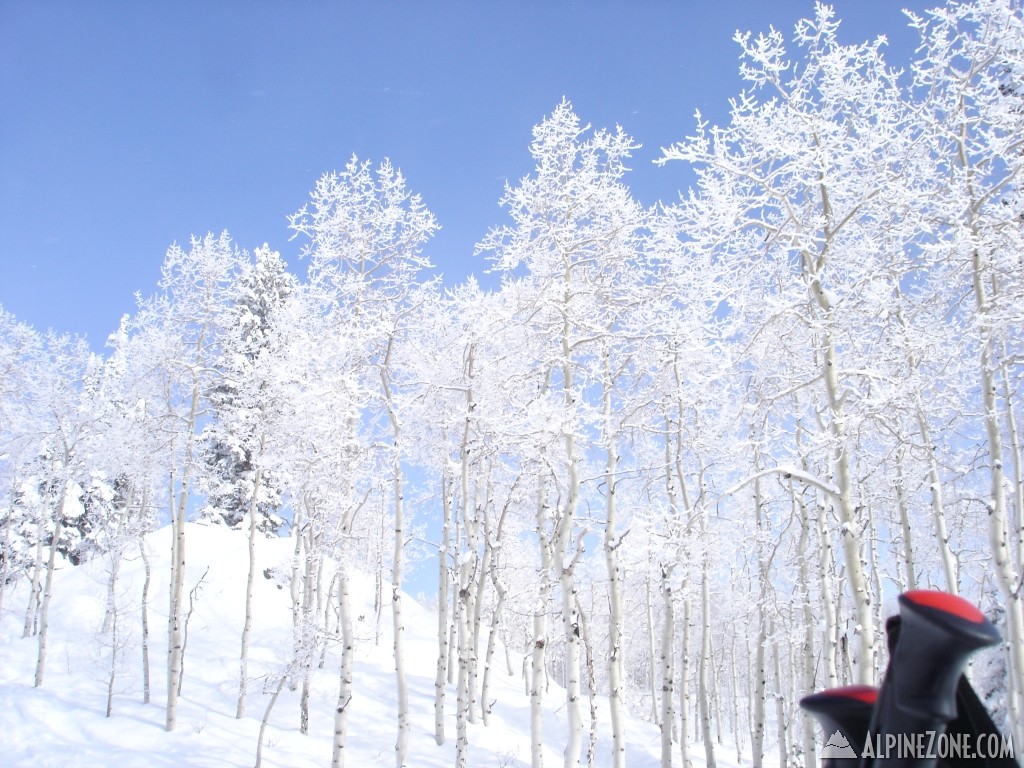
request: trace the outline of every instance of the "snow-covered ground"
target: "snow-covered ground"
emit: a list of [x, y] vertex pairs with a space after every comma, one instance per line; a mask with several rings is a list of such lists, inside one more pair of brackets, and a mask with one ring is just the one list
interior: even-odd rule
[[[149, 597], [152, 703], [143, 704], [139, 610], [144, 571], [141, 557], [124, 561], [119, 579], [120, 631], [124, 636], [111, 718], [105, 716], [111, 654], [109, 636], [101, 633], [109, 567], [100, 558], [78, 568], [62, 567], [54, 581], [44, 686], [33, 687], [38, 638], [21, 638], [26, 598], [23, 584], [5, 595], [0, 625], [0, 766], [148, 768], [162, 766], [253, 766], [259, 727], [270, 694], [262, 691], [266, 678], [281, 673], [291, 641], [290, 594], [258, 574], [250, 660], [250, 695], [245, 718], [235, 719], [238, 684], [238, 659], [248, 558], [246, 536], [220, 527], [188, 526], [186, 589], [194, 592], [177, 729], [165, 732], [167, 582], [169, 573], [169, 530], [157, 531], [146, 539], [154, 575]], [[372, 579], [357, 574], [352, 594], [359, 639], [346, 751], [347, 766], [393, 766], [397, 719], [389, 614], [384, 615], [376, 645]], [[447, 692], [446, 744], [437, 746], [434, 739], [433, 710], [437, 617], [407, 596], [405, 642], [411, 718], [408, 764], [413, 768], [454, 765], [454, 687]], [[265, 739], [263, 765], [284, 768], [331, 765], [334, 708], [338, 690], [338, 655], [329, 652], [324, 669], [313, 674], [309, 736], [299, 733], [299, 692], [285, 688], [275, 705]], [[529, 711], [523, 680], [499, 664], [492, 684], [495, 703], [489, 725], [470, 725], [470, 766], [520, 768], [530, 764]], [[628, 724], [628, 765], [637, 768], [659, 766], [659, 733], [653, 725], [635, 719]], [[552, 684], [546, 698], [546, 766], [561, 766], [565, 727], [563, 691]], [[258, 549], [259, 570], [288, 564], [288, 540], [262, 540]], [[609, 764], [610, 737], [604, 712], [596, 766]], [[720, 749], [719, 767], [734, 766], [735, 749]], [[703, 765], [703, 747], [691, 744], [695, 766]]]

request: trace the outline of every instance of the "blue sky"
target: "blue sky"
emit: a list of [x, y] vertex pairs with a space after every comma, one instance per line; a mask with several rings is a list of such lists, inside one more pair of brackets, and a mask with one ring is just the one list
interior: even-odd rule
[[[171, 242], [225, 229], [249, 251], [267, 241], [300, 273], [299, 241], [288, 241], [287, 216], [300, 208], [321, 173], [341, 168], [352, 154], [375, 161], [389, 157], [437, 216], [443, 228], [428, 250], [450, 285], [487, 268], [472, 250], [490, 227], [505, 222], [498, 204], [504, 182], [530, 173], [529, 130], [567, 96], [582, 119], [602, 128], [621, 124], [640, 144], [628, 182], [642, 203], [673, 199], [689, 182], [683, 166], [653, 167], [661, 148], [688, 134], [696, 108], [718, 123], [726, 120], [727, 100], [740, 90], [734, 30], [791, 29], [796, 19], [813, 14], [812, 0], [675, 0], [508, 2], [504, 0], [377, 2], [178, 0], [0, 0], [0, 306], [37, 328], [85, 335], [97, 350], [134, 302], [134, 293], [154, 291], [164, 253]], [[834, 4], [848, 42], [887, 34], [892, 63], [906, 62], [915, 42], [900, 8], [927, 8], [937, 3], [893, 0], [837, 0]]]

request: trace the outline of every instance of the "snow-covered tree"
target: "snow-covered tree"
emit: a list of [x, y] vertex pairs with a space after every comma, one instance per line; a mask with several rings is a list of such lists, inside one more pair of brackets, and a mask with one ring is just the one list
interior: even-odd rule
[[284, 523], [278, 512], [281, 492], [271, 470], [261, 464], [275, 407], [269, 387], [267, 367], [275, 363], [274, 350], [280, 343], [275, 337], [280, 309], [295, 289], [295, 281], [278, 253], [265, 245], [254, 252], [254, 262], [245, 263], [238, 278], [234, 301], [225, 311], [222, 323], [224, 330], [220, 346], [220, 380], [210, 393], [212, 421], [203, 429], [203, 456], [208, 468], [205, 478], [207, 505], [202, 512], [202, 517], [234, 527], [241, 527], [247, 515], [253, 515], [257, 529], [266, 534], [274, 534]]
[[175, 730], [182, 671], [184, 616], [184, 585], [186, 554], [185, 525], [192, 487], [200, 468], [199, 443], [200, 416], [205, 412], [211, 390], [217, 385], [215, 374], [224, 313], [231, 301], [233, 289], [244, 258], [226, 233], [191, 239], [189, 251], [176, 244], [168, 250], [162, 269], [158, 293], [142, 302], [132, 325], [155, 364], [163, 401], [154, 405], [162, 417], [168, 492], [167, 501], [173, 532], [173, 552], [168, 615], [168, 644], [166, 730]]
[[406, 529], [404, 461], [405, 441], [402, 414], [403, 375], [393, 362], [407, 330], [408, 315], [415, 303], [419, 275], [431, 262], [421, 251], [438, 226], [419, 196], [408, 191], [403, 175], [386, 160], [374, 170], [369, 163], [353, 157], [343, 171], [322, 175], [311, 193], [311, 200], [291, 218], [291, 229], [309, 239], [304, 251], [310, 262], [310, 281], [331, 314], [331, 332], [355, 336], [364, 344], [355, 372], [365, 390], [375, 393], [370, 408], [386, 420], [389, 446], [386, 464], [390, 480], [394, 532], [391, 587], [394, 653], [398, 699], [397, 768], [406, 766], [409, 728], [408, 695], [404, 665], [402, 591]]
[[[26, 634], [30, 627], [38, 633], [38, 651], [35, 675], [36, 688], [43, 684], [46, 659], [49, 611], [56, 568], [65, 558], [75, 560], [82, 532], [89, 524], [80, 521], [84, 514], [82, 482], [86, 473], [88, 453], [86, 446], [97, 430], [96, 388], [99, 359], [89, 349], [84, 340], [49, 333], [44, 339], [37, 356], [27, 361], [31, 386], [27, 402], [36, 442], [36, 455], [29, 465], [32, 473], [23, 479], [23, 497], [36, 512], [35, 557], [29, 607], [26, 617]], [[43, 562], [44, 548], [48, 549], [45, 566]]]
[[[876, 413], [872, 389], [888, 372], [878, 369], [874, 353], [881, 341], [877, 319], [894, 310], [893, 291], [910, 272], [915, 243], [924, 237], [926, 226], [917, 213], [913, 179], [920, 165], [919, 150], [897, 74], [888, 69], [881, 54], [884, 38], [853, 46], [839, 43], [839, 25], [829, 7], [819, 5], [815, 18], [796, 25], [795, 52], [787, 50], [782, 34], [774, 30], [760, 36], [738, 35], [748, 89], [732, 101], [730, 124], [715, 128], [700, 120], [694, 135], [664, 151], [664, 159], [692, 162], [698, 177], [697, 188], [677, 204], [691, 248], [730, 265], [735, 288], [727, 311], [744, 314], [750, 364], [777, 357], [767, 347], [786, 349], [792, 368], [782, 379], [761, 379], [762, 395], [784, 406], [784, 395], [802, 387], [815, 392], [813, 405], [821, 424], [820, 444], [828, 452], [824, 473], [813, 480], [836, 511], [855, 624], [857, 680], [867, 683], [876, 679], [878, 653], [873, 606], [880, 597], [873, 592], [863, 542], [865, 506], [856, 446], [862, 426]], [[784, 413], [779, 420], [800, 415]]]
[[0, 555], [0, 612], [2, 612], [7, 586], [30, 571], [32, 541], [19, 533], [27, 522], [29, 498], [37, 496], [34, 488], [24, 486], [24, 466], [35, 457], [37, 451], [36, 428], [32, 423], [30, 406], [32, 397], [32, 361], [41, 357], [43, 341], [39, 334], [0, 308], [0, 523], [2, 527]]
[[[532, 359], [523, 360], [544, 382], [533, 397], [543, 403], [552, 422], [542, 472], [552, 480], [538, 513], [536, 529], [541, 550], [550, 550], [552, 573], [560, 588], [562, 628], [565, 643], [566, 699], [569, 728], [564, 764], [576, 765], [582, 750], [581, 683], [581, 633], [574, 572], [584, 547], [577, 512], [584, 490], [582, 467], [591, 445], [601, 446], [604, 454], [606, 491], [605, 549], [612, 580], [612, 627], [609, 656], [614, 683], [613, 712], [616, 766], [624, 759], [620, 678], [622, 618], [619, 606], [615, 488], [617, 480], [618, 431], [613, 414], [617, 381], [629, 359], [615, 348], [615, 336], [623, 324], [623, 315], [642, 301], [647, 273], [640, 262], [644, 213], [622, 181], [628, 159], [637, 145], [622, 129], [590, 131], [575, 114], [564, 99], [547, 119], [534, 128], [531, 149], [536, 172], [507, 188], [502, 201], [514, 224], [493, 230], [481, 245], [505, 277], [505, 289], [518, 297], [518, 318], [513, 319], [530, 339]], [[602, 392], [600, 405], [588, 402], [587, 391], [596, 382]], [[535, 733], [534, 766], [540, 765], [539, 733]]]
[[1020, 89], [1024, 78], [1024, 24], [1019, 3], [1008, 0], [978, 0], [943, 8], [913, 21], [921, 36], [921, 47], [913, 68], [913, 93], [919, 102], [922, 136], [934, 165], [924, 177], [930, 183], [927, 216], [938, 236], [926, 251], [930, 268], [949, 280], [944, 304], [952, 323], [967, 337], [968, 347], [957, 359], [955, 371], [977, 383], [971, 402], [962, 403], [963, 412], [980, 414], [964, 426], [985, 448], [988, 456], [983, 504], [971, 517], [986, 518], [992, 567], [1005, 603], [1005, 629], [1010, 671], [1009, 719], [1018, 742], [1024, 739], [1024, 599], [1021, 594], [1024, 534], [1020, 435], [1021, 402], [1017, 388], [1022, 369], [1021, 327], [1024, 322], [1024, 272], [1020, 263], [1024, 245], [1024, 200], [1019, 189], [1024, 172], [1024, 115]]

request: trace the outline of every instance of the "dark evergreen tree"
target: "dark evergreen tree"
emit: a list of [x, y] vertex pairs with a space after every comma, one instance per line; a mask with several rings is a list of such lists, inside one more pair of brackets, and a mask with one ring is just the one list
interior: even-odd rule
[[228, 310], [222, 326], [220, 383], [211, 392], [212, 421], [204, 431], [203, 442], [207, 504], [200, 515], [204, 519], [236, 528], [241, 526], [247, 513], [255, 514], [257, 529], [272, 536], [285, 522], [278, 512], [281, 502], [281, 480], [272, 469], [261, 464], [266, 443], [268, 418], [273, 408], [266, 378], [270, 371], [266, 361], [274, 348], [275, 322], [280, 310], [295, 288], [295, 279], [278, 253], [264, 245], [239, 277], [235, 301]]
[[[83, 560], [83, 541], [93, 527], [85, 512], [85, 496], [79, 483], [73, 482], [66, 486], [58, 474], [60, 470], [49, 451], [41, 454], [22, 471], [28, 472], [15, 495], [12, 511], [13, 520], [20, 521], [15, 531], [21, 545], [12, 546], [12, 555], [20, 551], [31, 553], [40, 541], [44, 550], [50, 547], [57, 527], [57, 510], [63, 510], [59, 521], [60, 537], [56, 545], [57, 552], [73, 565], [79, 565]], [[22, 558], [30, 568], [33, 563], [32, 557]], [[66, 495], [66, 503], [61, 505], [60, 495], [63, 491]]]

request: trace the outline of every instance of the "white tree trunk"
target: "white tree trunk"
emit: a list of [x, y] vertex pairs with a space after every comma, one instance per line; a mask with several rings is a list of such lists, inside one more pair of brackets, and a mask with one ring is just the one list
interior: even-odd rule
[[[823, 342], [825, 359], [823, 372], [830, 412], [829, 426], [834, 443], [833, 456], [836, 483], [839, 492], [837, 501], [843, 554], [857, 625], [854, 629], [858, 643], [858, 651], [855, 668], [856, 682], [869, 685], [874, 683], [874, 673], [877, 661], [871, 591], [862, 560], [855, 505], [853, 499], [853, 483], [851, 475], [843, 406], [843, 396], [838, 378], [838, 362], [833, 341], [826, 332]], [[814, 284], [818, 286], [820, 296], [820, 285], [815, 279]]]
[[[468, 582], [471, 565], [467, 563], [460, 568], [459, 591], [459, 599], [457, 605], [458, 643], [458, 671], [456, 725], [456, 768], [468, 768], [468, 725], [472, 708], [470, 671], [472, 648], [470, 590]], [[462, 557], [467, 560], [473, 559], [470, 555], [464, 553]]]
[[59, 542], [63, 531], [63, 525], [65, 501], [68, 490], [66, 482], [61, 484], [61, 496], [56, 515], [55, 528], [51, 542], [47, 567], [44, 590], [41, 603], [38, 642], [38, 652], [34, 683], [35, 687], [40, 687], [43, 683], [46, 655], [48, 628], [48, 614], [52, 591], [53, 577], [55, 570]]
[[262, 764], [263, 747], [265, 734], [271, 713], [282, 690], [289, 677], [287, 672], [283, 674], [268, 703], [261, 721], [258, 734], [257, 747], [254, 768], [261, 768]]
[[563, 631], [566, 637], [565, 658], [565, 668], [566, 708], [568, 732], [564, 755], [564, 768], [572, 768], [578, 765], [582, 749], [583, 724], [580, 708], [581, 686], [581, 672], [580, 631], [577, 604], [577, 598], [573, 574], [575, 555], [571, 556], [571, 560], [566, 556], [564, 550], [559, 549], [562, 559], [560, 583], [562, 598], [562, 617]]
[[732, 695], [730, 697], [732, 701], [731, 714], [731, 722], [732, 732], [735, 736], [736, 756], [736, 764], [742, 764], [743, 735], [744, 729], [740, 727], [740, 708], [739, 697], [736, 692], [741, 690], [738, 680], [737, 667], [737, 640], [735, 627], [731, 633], [732, 637], [729, 647], [730, 673]]
[[596, 688], [597, 684], [596, 670], [590, 637], [589, 626], [586, 614], [577, 601], [577, 613], [579, 620], [581, 642], [584, 653], [585, 667], [587, 676], [590, 722], [586, 755], [586, 762], [589, 768], [594, 768], [597, 753], [598, 723], [598, 709]]
[[[994, 342], [992, 324], [990, 318], [990, 298], [986, 282], [986, 263], [982, 252], [976, 248], [972, 253], [972, 280], [981, 349], [979, 364], [980, 383], [990, 463], [990, 499], [988, 503], [988, 534], [996, 580], [1006, 602], [1006, 645], [1010, 670], [1014, 673], [1009, 682], [1007, 704], [1014, 730], [1013, 736], [1017, 743], [1024, 743], [1024, 726], [1021, 722], [1021, 715], [1024, 711], [1024, 681], [1020, 678], [1024, 670], [1024, 609], [1010, 542], [1006, 489], [1005, 463], [997, 400], [997, 387], [992, 346]], [[977, 225], [972, 221], [972, 229]]]
[[549, 608], [551, 585], [551, 541], [546, 531], [547, 525], [547, 509], [545, 501], [545, 484], [542, 478], [538, 478], [538, 484], [536, 516], [536, 530], [540, 555], [540, 586], [533, 617], [533, 637], [530, 686], [531, 768], [543, 768], [544, 737], [543, 728], [543, 696], [546, 685], [546, 670], [547, 620]]
[[918, 403], [918, 422], [922, 440], [928, 460], [929, 470], [929, 486], [931, 505], [939, 551], [946, 583], [945, 588], [948, 593], [959, 595], [959, 586], [956, 559], [950, 549], [943, 498], [941, 474], [936, 454], [937, 446], [933, 443], [923, 407]]
[[721, 712], [723, 696], [721, 694], [723, 689], [720, 678], [721, 669], [724, 662], [714, 663], [713, 650], [710, 658], [712, 662], [710, 667], [711, 675], [710, 691], [712, 692], [711, 701], [713, 709], [713, 721], [715, 726], [716, 740], [718, 744], [723, 744], [723, 723], [724, 719]]
[[134, 487], [130, 487], [124, 506], [124, 514], [118, 516], [113, 539], [113, 545], [109, 553], [111, 559], [107, 595], [107, 601], [101, 633], [110, 636], [111, 660], [108, 677], [106, 713], [106, 717], [112, 717], [113, 699], [120, 648], [119, 611], [117, 604], [117, 587], [124, 545], [122, 538], [123, 516], [128, 514], [133, 502]]
[[661, 739], [661, 768], [671, 768], [673, 749], [672, 737], [675, 720], [673, 709], [675, 670], [674, 658], [675, 598], [671, 582], [674, 566], [661, 565], [661, 590], [664, 608], [660, 655], [661, 677], [661, 706], [660, 717]]
[[28, 638], [38, 631], [39, 610], [43, 588], [42, 583], [42, 569], [45, 533], [45, 525], [41, 513], [37, 528], [35, 551], [29, 594], [29, 598], [24, 621], [23, 638]]
[[1016, 674], [1009, 680], [1008, 705], [1011, 721], [1015, 730], [1013, 735], [1017, 743], [1024, 743], [1024, 726], [1019, 715], [1024, 711], [1024, 682], [1020, 678], [1024, 665], [1024, 608], [1013, 565], [1009, 536], [1003, 451], [996, 400], [996, 384], [987, 345], [984, 345], [980, 363], [983, 399], [990, 458], [990, 495], [988, 522], [988, 530], [995, 574], [1006, 604], [1006, 643], [1010, 669]]
[[113, 701], [119, 653], [120, 637], [119, 632], [118, 615], [115, 608], [108, 631], [110, 636], [111, 650], [111, 657], [108, 678], [106, 707], [105, 716], [111, 718], [113, 711]]
[[[1017, 565], [1018, 583], [1024, 583], [1024, 473], [1024, 458], [1014, 405], [1014, 395], [1006, 365], [1000, 366], [1003, 395], [1003, 406], [1009, 443], [1008, 450], [1011, 456], [1014, 471], [1012, 484], [1013, 490], [1013, 501], [1012, 508], [1016, 513], [1013, 536], [1017, 552]], [[1002, 355], [1006, 357], [1005, 347]]]
[[[365, 501], [365, 496], [363, 501], [348, 508], [342, 516], [337, 529], [336, 550], [338, 568], [335, 578], [338, 584], [337, 599], [338, 624], [341, 638], [341, 654], [339, 680], [339, 690], [335, 711], [332, 751], [332, 768], [344, 768], [348, 710], [352, 698], [352, 685], [355, 644], [349, 586], [348, 563], [350, 559], [348, 548], [355, 517]], [[354, 501], [356, 496], [354, 487], [350, 484], [347, 499]]]
[[144, 539], [140, 539], [139, 545], [141, 558], [144, 564], [144, 580], [141, 599], [141, 628], [142, 636], [141, 640], [143, 687], [143, 703], [150, 703], [151, 693], [149, 646], [148, 596], [151, 583], [152, 569], [146, 544]]
[[404, 658], [404, 621], [402, 611], [402, 591], [404, 559], [404, 501], [403, 478], [399, 454], [396, 445], [393, 468], [394, 474], [394, 495], [395, 531], [391, 589], [392, 593], [393, 648], [395, 668], [398, 715], [398, 730], [395, 749], [396, 757], [396, 768], [406, 768], [409, 730], [409, 707]]
[[[257, 501], [261, 485], [262, 469], [257, 469], [254, 476], [252, 493], [249, 505], [248, 556], [248, 568], [245, 601], [245, 614], [240, 645], [239, 693], [236, 709], [236, 719], [241, 719], [245, 715], [248, 675], [248, 655], [249, 637], [252, 624], [254, 583], [256, 566], [256, 540], [257, 534], [256, 519]], [[261, 455], [265, 444], [265, 436], [261, 436], [260, 445]]]
[[[449, 685], [456, 685], [457, 675], [458, 624], [456, 619], [458, 611], [458, 604], [457, 575], [457, 571], [453, 568], [452, 578], [453, 584], [456, 588], [451, 590], [451, 598], [448, 612], [451, 617], [448, 629], [448, 654], [446, 666], [447, 670], [447, 681]], [[457, 556], [457, 545], [456, 547], [452, 557]]]
[[[468, 725], [476, 719], [476, 660], [478, 629], [477, 594], [475, 587], [480, 566], [479, 557], [479, 513], [476, 496], [470, 486], [471, 459], [470, 446], [475, 405], [472, 386], [474, 350], [472, 344], [467, 352], [466, 375], [470, 383], [466, 388], [466, 411], [460, 448], [460, 517], [464, 538], [460, 539], [458, 559], [458, 588], [456, 618], [458, 629], [458, 664], [456, 730], [456, 768], [465, 768], [468, 764]], [[485, 582], [481, 574], [480, 583]]]
[[487, 726], [489, 717], [494, 702], [490, 700], [490, 689], [491, 673], [493, 666], [493, 657], [496, 649], [499, 631], [501, 626], [501, 618], [507, 594], [507, 590], [495, 573], [492, 578], [498, 596], [492, 613], [484, 661], [484, 665], [480, 688], [482, 720], [483, 724]]
[[[870, 536], [865, 538], [866, 563], [870, 586], [874, 595], [882, 595], [882, 585], [883, 569], [879, 557], [879, 544], [878, 537]], [[882, 615], [882, 605], [880, 600], [872, 600], [872, 606], [873, 626], [884, 627], [885, 619]], [[874, 531], [879, 529], [876, 523], [875, 512], [873, 505], [868, 505], [866, 510], [865, 521], [867, 531]], [[878, 677], [881, 670], [876, 668], [874, 676]], [[901, 578], [897, 575], [894, 580], [898, 583]], [[885, 520], [891, 524], [892, 520]]]
[[393, 442], [392, 449], [392, 470], [394, 529], [391, 590], [392, 603], [393, 651], [396, 678], [397, 714], [398, 725], [395, 748], [396, 768], [406, 768], [409, 731], [409, 707], [404, 654], [404, 625], [401, 594], [403, 581], [405, 534], [404, 527], [404, 483], [401, 462], [401, 450], [402, 432], [390, 382], [390, 368], [395, 339], [393, 334], [388, 337], [386, 350], [379, 372], [385, 404], [392, 429]]
[[[927, 457], [930, 498], [930, 502], [940, 558], [945, 579], [945, 591], [955, 595], [959, 594], [956, 562], [949, 545], [942, 489], [942, 482], [937, 455], [937, 447], [933, 441], [920, 391], [915, 388], [913, 395], [915, 413], [921, 444]], [[894, 313], [900, 324], [905, 339], [909, 340], [911, 332], [901, 309]], [[908, 352], [908, 364], [911, 370], [917, 371], [920, 363], [918, 356], [912, 352]]]
[[836, 688], [839, 682], [836, 648], [838, 630], [832, 580], [830, 576], [832, 566], [831, 545], [831, 538], [827, 522], [827, 508], [823, 503], [819, 508], [817, 526], [819, 538], [818, 578], [821, 589], [821, 598], [823, 619], [822, 646], [824, 664], [825, 684], [826, 688]]
[[[177, 505], [173, 503], [174, 493], [171, 487], [172, 521], [172, 555], [169, 596], [167, 690], [165, 728], [168, 732], [176, 728], [177, 705], [182, 679], [184, 645], [183, 636], [183, 608], [186, 553], [186, 513], [193, 462], [194, 439], [200, 399], [199, 381], [194, 379], [188, 419], [184, 428], [186, 447]], [[204, 336], [201, 332], [197, 346], [201, 348]]]
[[[659, 695], [660, 675], [656, 645], [656, 631], [654, 613], [654, 599], [651, 573], [649, 569], [645, 572], [645, 605], [646, 627], [648, 679], [648, 693], [650, 700], [650, 719], [653, 724], [660, 727]], [[647, 558], [649, 563], [654, 563], [654, 554], [648, 547]]]
[[[802, 614], [804, 629], [804, 641], [799, 655], [803, 663], [802, 686], [806, 696], [817, 690], [816, 674], [815, 631], [816, 620], [811, 597], [810, 564], [810, 531], [812, 522], [809, 518], [807, 505], [794, 494], [791, 486], [790, 491], [800, 521], [800, 535], [797, 547], [799, 564], [798, 587], [801, 597]], [[817, 764], [815, 733], [813, 716], [806, 712], [802, 712], [804, 765], [812, 766]]]
[[300, 633], [297, 639], [299, 667], [301, 671], [301, 691], [299, 701], [299, 732], [304, 735], [308, 734], [309, 726], [309, 701], [313, 660], [315, 653], [316, 636], [319, 613], [316, 609], [317, 574], [321, 557], [318, 532], [319, 517], [314, 514], [307, 514], [308, 522], [306, 529], [305, 556], [305, 565], [302, 583], [302, 595]]
[[766, 618], [763, 601], [767, 598], [762, 589], [757, 609], [758, 624], [755, 649], [753, 676], [752, 704], [753, 710], [751, 736], [752, 762], [753, 768], [763, 768], [765, 726], [766, 671], [765, 660], [766, 628]]
[[[555, 536], [555, 545], [562, 601], [562, 622], [565, 639], [565, 685], [567, 728], [567, 740], [564, 752], [564, 768], [571, 768], [578, 764], [582, 748], [582, 719], [580, 711], [580, 653], [579, 620], [577, 614], [577, 598], [574, 574], [576, 562], [581, 553], [579, 548], [570, 549], [573, 543], [573, 530], [581, 485], [580, 464], [574, 431], [570, 428], [565, 431], [564, 442], [567, 475], [565, 481], [566, 500], [559, 512]], [[563, 402], [567, 415], [574, 411], [577, 397], [571, 360], [570, 325], [568, 318], [564, 317], [561, 337]], [[569, 303], [567, 296], [562, 307], [567, 307]], [[569, 284], [569, 274], [565, 282]]]
[[689, 719], [691, 707], [689, 677], [689, 650], [692, 616], [690, 598], [685, 596], [683, 603], [682, 632], [680, 642], [679, 706], [680, 716], [680, 731], [679, 735], [681, 764], [683, 768], [691, 768], [692, 764], [689, 753]]
[[904, 483], [903, 462], [903, 446], [896, 450], [895, 461], [896, 476], [895, 481], [895, 489], [903, 542], [903, 555], [906, 578], [906, 590], [917, 590], [916, 573], [916, 566], [912, 541], [912, 534], [910, 516]]
[[177, 702], [180, 690], [184, 647], [183, 632], [184, 612], [183, 608], [185, 556], [184, 512], [180, 506], [174, 504], [172, 499], [172, 542], [170, 584], [169, 588], [167, 662], [166, 672], [167, 680], [165, 727], [166, 731], [173, 731], [176, 726], [177, 712]]
[[340, 672], [339, 691], [334, 720], [334, 733], [331, 768], [344, 768], [348, 708], [352, 698], [352, 676], [354, 653], [354, 637], [351, 612], [347, 569], [345, 563], [345, 555], [343, 551], [339, 561], [338, 592], [339, 620], [341, 627], [342, 650]]
[[111, 564], [108, 582], [107, 597], [103, 621], [100, 632], [104, 634], [110, 632], [117, 611], [116, 600], [116, 588], [122, 559], [124, 544], [122, 540], [122, 535], [124, 515], [127, 515], [133, 503], [134, 487], [130, 486], [125, 500], [123, 512], [118, 515], [114, 528], [111, 546], [109, 552], [111, 559]]
[[702, 738], [704, 743], [706, 768], [716, 768], [716, 763], [711, 728], [711, 692], [709, 686], [709, 667], [711, 663], [711, 620], [710, 579], [707, 553], [702, 558], [702, 647], [699, 659], [698, 676], [698, 701], [700, 708], [700, 721]]
[[[772, 643], [773, 649], [773, 664], [775, 683], [775, 694], [776, 708], [777, 742], [779, 753], [779, 766], [789, 766], [788, 727], [785, 704], [784, 681], [783, 683], [778, 643], [773, 639]], [[774, 626], [772, 633], [774, 637]]]
[[110, 632], [114, 621], [117, 609], [116, 604], [116, 591], [121, 563], [120, 550], [115, 550], [110, 552], [111, 558], [110, 571], [108, 579], [107, 590], [107, 598], [101, 630], [102, 635]]
[[[767, 637], [768, 621], [766, 607], [771, 597], [770, 593], [769, 570], [770, 565], [766, 551], [766, 537], [770, 534], [764, 521], [760, 478], [754, 480], [754, 510], [758, 580], [757, 617], [757, 629], [753, 675], [751, 747], [753, 768], [762, 768], [764, 753], [764, 741], [766, 729], [766, 714], [765, 710], [767, 669], [765, 657]], [[755, 458], [755, 465], [759, 463], [759, 458]]]
[[[496, 552], [495, 547], [500, 547], [503, 535], [504, 522], [510, 505], [505, 504], [493, 535], [488, 522], [489, 517], [484, 515], [485, 531], [484, 537], [486, 550], [485, 559], [488, 564], [487, 575], [497, 595], [496, 603], [493, 609], [485, 655], [484, 668], [481, 684], [481, 697], [483, 724], [487, 724], [492, 705], [490, 698], [490, 677], [499, 629], [501, 625], [504, 605], [507, 595], [507, 589], [502, 582], [498, 572], [499, 548]], [[513, 674], [508, 656], [509, 651], [506, 643], [506, 663], [509, 676]], [[482, 600], [478, 596], [478, 606]]]
[[444, 717], [446, 682], [448, 671], [449, 641], [449, 572], [448, 561], [451, 538], [451, 509], [452, 501], [451, 480], [446, 468], [442, 475], [442, 496], [443, 522], [441, 534], [441, 540], [438, 550], [438, 656], [436, 666], [434, 708], [434, 723], [435, 741], [440, 747], [445, 741]]
[[[293, 651], [296, 659], [300, 651], [300, 645], [302, 613], [302, 596], [301, 591], [303, 586], [300, 569], [304, 542], [304, 527], [308, 524], [304, 512], [310, 503], [307, 494], [302, 493], [302, 504], [296, 504], [294, 510], [294, 517], [290, 532], [295, 538], [292, 554], [290, 571], [289, 592], [292, 616], [293, 642]], [[290, 690], [295, 690], [294, 681], [289, 680]]]
[[[482, 722], [485, 726], [488, 722], [486, 702], [481, 699], [480, 670], [480, 645], [482, 637], [483, 613], [489, 581], [488, 575], [492, 553], [490, 546], [484, 540], [483, 545], [483, 555], [479, 557], [474, 579], [475, 584], [472, 597], [471, 632], [469, 688], [469, 723]], [[489, 500], [485, 500], [479, 508], [482, 515], [486, 518]]]
[[618, 555], [620, 541], [617, 530], [617, 510], [616, 497], [618, 456], [613, 427], [612, 376], [609, 353], [606, 343], [602, 351], [604, 360], [603, 414], [606, 448], [605, 485], [606, 489], [606, 519], [603, 545], [608, 579], [609, 622], [608, 631], [609, 652], [607, 669], [608, 679], [608, 700], [611, 724], [612, 746], [611, 768], [624, 768], [626, 748], [624, 690], [624, 670], [623, 659], [624, 647], [622, 586]]
[[[487, 724], [486, 702], [480, 700], [480, 647], [484, 605], [489, 581], [488, 576], [491, 566], [492, 549], [487, 538], [489, 510], [491, 506], [492, 485], [489, 475], [485, 484], [486, 490], [483, 498], [478, 498], [482, 477], [474, 485], [470, 509], [472, 524], [467, 531], [473, 566], [469, 574], [468, 587], [469, 650], [468, 663], [468, 721], [475, 724], [479, 718]], [[469, 457], [469, 423], [476, 408], [471, 387], [468, 391], [468, 407], [466, 456]], [[467, 477], [466, 490], [468, 495], [468, 471], [470, 467], [467, 460]], [[484, 531], [481, 537], [481, 519]]]
[[827, 186], [822, 182], [820, 186], [823, 220], [821, 254], [802, 253], [802, 262], [810, 299], [809, 316], [816, 321], [814, 307], [820, 310], [822, 365], [821, 376], [824, 383], [827, 402], [827, 426], [832, 442], [832, 468], [838, 493], [835, 502], [838, 508], [843, 555], [857, 624], [855, 632], [858, 641], [858, 652], [856, 656], [856, 678], [860, 684], [872, 684], [877, 663], [871, 591], [862, 560], [853, 482], [851, 475], [844, 392], [839, 380], [839, 361], [831, 329], [834, 323], [831, 300], [821, 281], [821, 271], [825, 265], [825, 256], [835, 236], [833, 210]]

